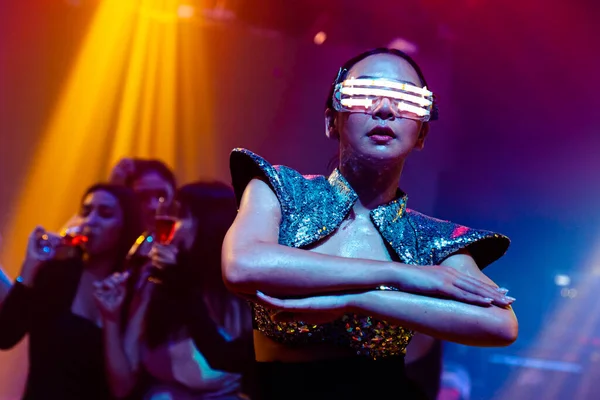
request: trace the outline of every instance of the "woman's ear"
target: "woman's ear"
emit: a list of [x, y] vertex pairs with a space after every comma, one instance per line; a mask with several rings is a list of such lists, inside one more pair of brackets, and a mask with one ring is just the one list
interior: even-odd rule
[[332, 139], [339, 140], [339, 133], [337, 129], [336, 122], [336, 112], [328, 108], [325, 112], [325, 131], [327, 138]]
[[428, 122], [424, 122], [421, 127], [415, 148], [418, 150], [422, 150], [424, 147], [424, 143], [430, 129], [430, 125]]

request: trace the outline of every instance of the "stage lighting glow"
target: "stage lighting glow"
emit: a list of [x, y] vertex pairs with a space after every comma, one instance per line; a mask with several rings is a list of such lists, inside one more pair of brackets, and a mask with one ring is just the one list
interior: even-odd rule
[[417, 53], [418, 52], [418, 48], [417, 44], [414, 43], [403, 38], [396, 38], [389, 43], [387, 47], [399, 50], [405, 53], [413, 55]]
[[193, 17], [195, 13], [195, 8], [192, 6], [183, 4], [178, 7], [177, 13], [179, 17], [180, 18], [184, 19], [191, 18]]
[[314, 36], [314, 43], [318, 45], [320, 45], [324, 43], [327, 38], [327, 36], [325, 32], [321, 31]]
[[563, 274], [557, 274], [554, 279], [555, 284], [558, 286], [564, 287], [565, 286], [569, 286], [571, 282], [571, 278], [567, 275]]
[[[5, 245], [0, 249], [5, 265], [20, 265], [30, 231], [39, 224], [50, 230], [58, 231], [73, 214], [80, 194], [93, 182], [105, 180], [111, 168], [122, 157], [158, 158], [173, 168], [182, 181], [195, 179], [214, 176], [216, 167], [212, 118], [211, 85], [202, 82], [210, 73], [206, 56], [209, 44], [195, 25], [182, 22], [177, 12], [182, 0], [104, 0], [99, 3], [82, 36], [80, 47], [76, 52], [44, 128], [36, 144], [22, 187], [16, 188], [9, 220], [4, 228]], [[190, 16], [190, 10], [183, 7], [183, 16]]]

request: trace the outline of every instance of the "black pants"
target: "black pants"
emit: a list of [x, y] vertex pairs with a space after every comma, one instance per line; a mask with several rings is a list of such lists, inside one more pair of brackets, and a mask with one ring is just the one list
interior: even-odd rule
[[258, 386], [258, 395], [257, 400], [317, 399], [322, 400], [350, 400], [391, 399], [422, 400], [428, 398], [406, 378], [404, 370], [404, 357], [390, 357], [378, 360], [372, 360], [360, 357], [299, 363], [257, 362]]

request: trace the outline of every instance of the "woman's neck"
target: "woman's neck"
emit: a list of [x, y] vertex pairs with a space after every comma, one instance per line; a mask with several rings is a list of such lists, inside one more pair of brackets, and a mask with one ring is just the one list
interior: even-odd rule
[[115, 269], [116, 263], [115, 257], [93, 257], [87, 256], [83, 258], [85, 267], [84, 266], [83, 276], [89, 277], [89, 279], [102, 280], [109, 276]]
[[341, 160], [340, 165], [340, 172], [358, 195], [358, 199], [359, 205], [369, 210], [390, 202], [397, 196], [399, 182], [403, 169], [404, 161], [391, 165], [370, 165], [361, 160], [354, 159]]

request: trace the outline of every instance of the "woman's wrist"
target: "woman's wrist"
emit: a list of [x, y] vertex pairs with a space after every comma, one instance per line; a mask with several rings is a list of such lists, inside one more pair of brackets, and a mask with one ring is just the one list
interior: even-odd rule
[[37, 266], [29, 266], [24, 265], [19, 276], [15, 279], [15, 281], [27, 287], [33, 287], [35, 277], [35, 273], [37, 269]]

